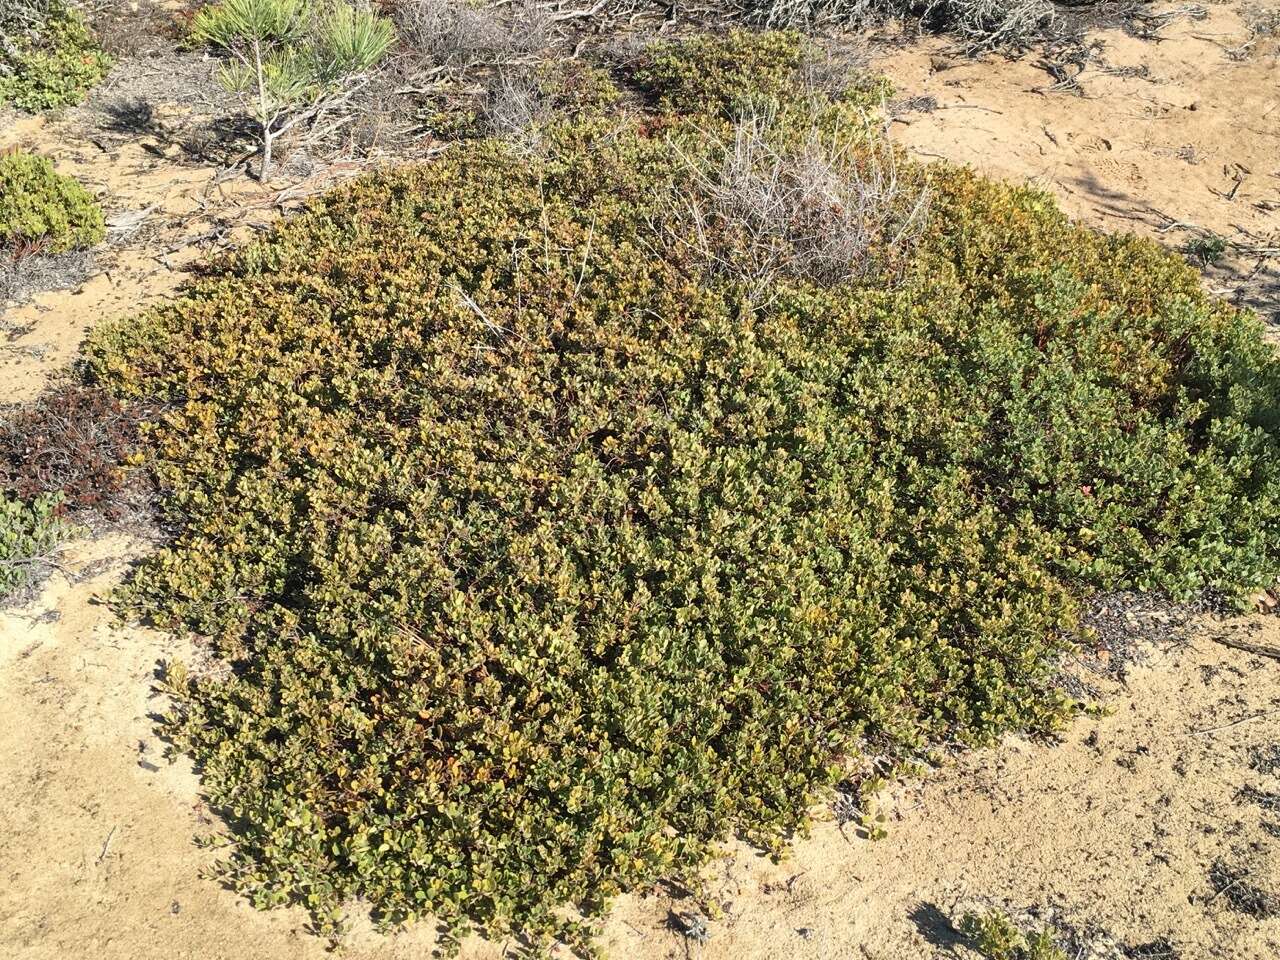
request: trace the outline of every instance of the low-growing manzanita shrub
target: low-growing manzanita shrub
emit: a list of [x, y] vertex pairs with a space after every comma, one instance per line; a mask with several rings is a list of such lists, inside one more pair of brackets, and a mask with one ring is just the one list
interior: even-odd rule
[[739, 29], [720, 36], [696, 36], [649, 45], [632, 69], [632, 79], [661, 112], [675, 116], [699, 116], [705, 125], [706, 118], [734, 119], [766, 109], [815, 111], [838, 118], [844, 105], [875, 105], [890, 92], [886, 80], [859, 72], [843, 73], [842, 90], [819, 89], [813, 81], [829, 58], [795, 31], [752, 31]]
[[[173, 665], [168, 735], [200, 765], [205, 790], [234, 827], [224, 877], [262, 906], [301, 902], [324, 924], [359, 897], [389, 924], [433, 914], [457, 936], [469, 928], [590, 945], [584, 925], [613, 895], [701, 865], [730, 832], [777, 851], [867, 740], [908, 750], [936, 741], [984, 742], [1011, 728], [1050, 728], [1066, 709], [1050, 678], [1084, 592], [1129, 585], [1185, 596], [1209, 588], [1237, 596], [1274, 575], [1280, 558], [1280, 369], [1252, 317], [1206, 297], [1187, 265], [1140, 239], [1102, 237], [1069, 224], [1045, 195], [945, 169], [928, 174], [932, 211], [902, 261], [843, 274], [779, 272], [765, 291], [715, 264], [707, 251], [744, 242], [745, 221], [705, 217], [695, 243], [680, 205], [731, 141], [706, 134], [707, 112], [693, 122], [549, 125], [534, 155], [488, 140], [461, 145], [431, 164], [380, 173], [340, 188], [201, 278], [180, 301], [98, 331], [88, 349], [94, 375], [120, 398], [164, 404], [148, 431], [148, 455], [179, 536], [143, 566], [120, 598], [126, 611], [202, 635], [231, 670], [199, 677]], [[786, 102], [775, 113], [780, 153], [795, 136]], [[858, 130], [845, 153], [882, 149]]]

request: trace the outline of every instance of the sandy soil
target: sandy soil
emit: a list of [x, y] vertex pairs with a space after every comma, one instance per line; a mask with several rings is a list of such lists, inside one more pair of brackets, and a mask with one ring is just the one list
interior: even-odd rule
[[[894, 123], [894, 137], [919, 156], [968, 164], [992, 176], [1033, 183], [1052, 191], [1068, 214], [1100, 230], [1141, 232], [1176, 247], [1208, 232], [1238, 244], [1209, 275], [1210, 287], [1256, 309], [1276, 325], [1280, 320], [1280, 147], [1280, 38], [1258, 40], [1243, 60], [1228, 55], [1250, 38], [1235, 4], [1210, 6], [1203, 20], [1180, 19], [1162, 29], [1160, 41], [1138, 39], [1117, 28], [1090, 32], [1089, 42], [1101, 45], [1072, 88], [1059, 90], [1037, 53], [1012, 61], [993, 55], [979, 61], [947, 54], [949, 42], [939, 39], [888, 52], [875, 65], [895, 82], [901, 113]], [[912, 98], [933, 98], [937, 108], [911, 109]]]
[[243, 179], [220, 183], [216, 169], [158, 162], [141, 140], [105, 151], [90, 143], [67, 139], [64, 126], [32, 117], [0, 130], [0, 149], [18, 146], [50, 156], [58, 170], [75, 176], [103, 202], [110, 228], [108, 246], [95, 254], [96, 272], [73, 288], [39, 293], [29, 302], [0, 312], [0, 334], [6, 330], [0, 349], [0, 394], [5, 401], [23, 401], [36, 395], [52, 373], [68, 366], [88, 330], [98, 323], [129, 315], [171, 293], [188, 277], [183, 268], [200, 261], [210, 249], [210, 240], [222, 241], [251, 204], [267, 200], [262, 191]]
[[[1099, 933], [1100, 955], [1257, 960], [1280, 955], [1280, 918], [1249, 917], [1236, 894], [1252, 886], [1280, 896], [1280, 761], [1266, 762], [1280, 746], [1280, 663], [1223, 646], [1210, 638], [1224, 627], [1206, 623], [1188, 645], [1157, 644], [1123, 682], [1103, 684], [1109, 714], [1079, 719], [1056, 745], [1012, 739], [886, 796], [890, 835], [875, 843], [825, 821], [780, 865], [733, 846], [707, 881], [719, 912], [702, 944], [673, 930], [669, 916], [708, 907], [664, 890], [622, 899], [604, 926], [601, 941], [615, 958], [927, 958], [967, 956], [949, 925], [959, 908], [978, 900], [1054, 913], [1062, 923]], [[216, 829], [188, 766], [164, 762], [150, 716], [164, 705], [151, 689], [158, 660], [189, 653], [175, 637], [116, 624], [100, 599], [146, 545], [121, 536], [76, 545], [37, 599], [0, 614], [0, 956], [22, 958], [261, 960], [326, 956], [298, 911], [257, 912], [200, 874], [210, 857], [191, 838]], [[1159, 44], [1111, 30], [1100, 33], [1109, 74], [1096, 60], [1079, 79], [1084, 92], [1038, 92], [1054, 82], [1033, 58], [972, 63], [948, 55], [941, 40], [892, 50], [880, 63], [915, 107], [893, 124], [897, 137], [916, 153], [967, 162], [990, 174], [1037, 182], [1056, 192], [1070, 213], [1103, 228], [1141, 230], [1176, 246], [1199, 228], [1260, 250], [1280, 241], [1280, 71], [1274, 46], [1257, 45], [1243, 61], [1225, 55], [1244, 35], [1234, 4], [1210, 8], [1207, 20], [1170, 24]], [[0, 347], [0, 402], [27, 399], [71, 359], [86, 329], [170, 295], [185, 280], [184, 266], [243, 236], [324, 183], [319, 179], [268, 190], [176, 156], [160, 136], [102, 137], [75, 111], [56, 121], [0, 122], [0, 144], [38, 147], [101, 194], [119, 228], [95, 275], [74, 290], [46, 293], [0, 317], [12, 330]], [[1235, 251], [1209, 282], [1267, 312], [1277, 309], [1276, 263]], [[430, 955], [429, 928], [383, 938], [359, 923], [342, 950], [356, 960], [392, 960]], [[1230, 625], [1259, 642], [1280, 645], [1280, 620], [1256, 618]], [[474, 960], [500, 957], [510, 945], [468, 943], [463, 953]], [[1216, 866], [1246, 877], [1222, 893], [1211, 878]]]
[[[151, 133], [114, 135], [94, 128], [96, 102], [110, 106], [119, 100], [104, 92], [92, 103], [53, 121], [40, 117], [25, 117], [5, 125], [0, 117], [0, 151], [17, 146], [52, 158], [59, 172], [74, 175], [100, 199], [108, 220], [108, 242], [94, 253], [93, 273], [71, 288], [47, 291], [6, 310], [0, 302], [0, 403], [25, 401], [35, 396], [53, 374], [69, 366], [87, 332], [97, 324], [130, 315], [174, 293], [190, 276], [190, 268], [254, 235], [283, 212], [299, 208], [307, 198], [364, 166], [356, 163], [335, 164], [313, 175], [261, 185], [241, 173], [187, 160], [166, 136], [163, 119]], [[173, 107], [169, 123], [177, 127], [190, 111]]]

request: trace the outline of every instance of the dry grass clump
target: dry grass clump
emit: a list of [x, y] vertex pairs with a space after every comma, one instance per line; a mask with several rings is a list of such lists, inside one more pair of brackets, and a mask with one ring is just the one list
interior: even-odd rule
[[[81, 282], [91, 273], [95, 255], [91, 251], [75, 250], [59, 253], [46, 253], [38, 255], [25, 255], [17, 249], [9, 251], [0, 251], [0, 309], [7, 303], [19, 303], [42, 291], [69, 288]], [[4, 331], [4, 322], [0, 320], [0, 331]]]
[[[755, 285], [771, 282], [781, 274], [828, 285], [861, 279], [896, 262], [911, 248], [926, 224], [930, 190], [917, 174], [904, 173], [894, 148], [879, 137], [866, 144], [845, 133], [826, 134], [815, 125], [794, 146], [782, 144], [769, 131], [775, 120], [769, 115], [751, 115], [737, 121], [717, 163], [697, 162], [692, 189], [684, 199], [684, 220], [702, 255], [725, 273]], [[726, 236], [736, 241], [726, 247]]]
[[1049, 33], [1058, 14], [1052, 0], [931, 0], [923, 13], [926, 22], [936, 22], [959, 35], [969, 53], [974, 53], [1001, 48], [1024, 48]]
[[138, 424], [147, 411], [142, 406], [127, 407], [100, 387], [64, 382], [51, 387], [32, 402], [0, 410], [0, 604], [16, 602], [28, 597], [48, 572], [57, 567], [57, 557], [67, 539], [100, 525], [149, 520], [152, 490], [141, 472], [129, 464], [139, 444]]
[[973, 54], [996, 49], [1024, 49], [1052, 32], [1057, 16], [1053, 0], [742, 0], [742, 13], [746, 19], [772, 27], [834, 24], [864, 26], [897, 17], [919, 21], [927, 29], [955, 34], [960, 38], [966, 51]]
[[543, 48], [548, 42], [552, 20], [548, 11], [533, 0], [520, 0], [513, 4], [472, 5], [462, 0], [403, 0], [395, 7], [394, 20], [399, 34], [406, 44], [438, 65], [465, 67], [480, 63], [496, 64], [525, 58]]
[[1243, 12], [1243, 18], [1247, 27], [1255, 37], [1271, 37], [1280, 36], [1280, 7], [1248, 7]]
[[1280, 7], [1260, 6], [1251, 6], [1243, 9], [1241, 13], [1248, 36], [1242, 44], [1227, 50], [1227, 56], [1234, 60], [1246, 60], [1254, 55], [1260, 43], [1280, 37]]
[[551, 116], [552, 104], [537, 76], [528, 69], [502, 69], [497, 72], [488, 86], [484, 112], [485, 131], [492, 136], [504, 138], [524, 147], [535, 147], [538, 140], [538, 127]]
[[1238, 865], [1217, 861], [1210, 867], [1209, 880], [1213, 893], [1208, 903], [1221, 898], [1230, 909], [1260, 921], [1280, 916], [1280, 898], [1269, 890], [1253, 882], [1253, 875], [1250, 870]]
[[748, 20], [773, 28], [829, 24], [833, 23], [856, 24], [866, 24], [885, 19], [888, 14], [885, 0], [741, 0], [742, 11]]

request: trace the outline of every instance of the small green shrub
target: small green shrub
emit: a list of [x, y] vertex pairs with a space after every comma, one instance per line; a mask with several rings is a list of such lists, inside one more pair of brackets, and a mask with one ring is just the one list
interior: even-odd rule
[[735, 30], [724, 36], [698, 36], [654, 45], [647, 51], [643, 62], [635, 73], [635, 79], [650, 95], [661, 112], [688, 115], [720, 115], [730, 119], [794, 92], [794, 79], [806, 50], [801, 35], [795, 32]]
[[[534, 155], [489, 140], [461, 144], [430, 164], [379, 173], [336, 190], [202, 277], [180, 301], [96, 331], [88, 348], [91, 372], [122, 399], [157, 401], [166, 412], [147, 426], [147, 451], [179, 535], [141, 568], [119, 599], [128, 612], [203, 635], [231, 669], [219, 677], [170, 671], [168, 736], [201, 765], [204, 789], [234, 827], [223, 876], [260, 906], [304, 903], [322, 925], [337, 926], [345, 905], [360, 897], [388, 924], [433, 914], [457, 937], [469, 929], [591, 946], [564, 906], [597, 916], [612, 896], [700, 866], [729, 832], [778, 852], [868, 738], [909, 751], [937, 741], [983, 743], [1011, 728], [1051, 728], [1067, 708], [1051, 679], [1084, 592], [1135, 586], [1186, 596], [1210, 587], [1240, 597], [1280, 568], [1280, 366], [1253, 317], [1207, 297], [1185, 262], [1135, 238], [1106, 238], [1071, 225], [1046, 195], [942, 168], [927, 175], [934, 212], [893, 272], [778, 273], [761, 292], [705, 255], [742, 241], [738, 224], [707, 220], [696, 239], [672, 199], [702, 190], [695, 173], [721, 164], [727, 143], [704, 128], [733, 83], [714, 94], [671, 94], [696, 116], [548, 125]], [[777, 138], [794, 138], [793, 113], [821, 126], [844, 106], [776, 80]], [[850, 157], [879, 148], [860, 127], [849, 134]]]
[[110, 59], [99, 47], [79, 12], [62, 0], [6, 0], [7, 8], [0, 12], [0, 104], [9, 103], [31, 112], [80, 103], [88, 91], [104, 77], [110, 66]]
[[95, 199], [72, 177], [56, 173], [50, 160], [23, 152], [0, 154], [0, 249], [7, 247], [49, 253], [60, 253], [75, 249], [86, 249], [99, 243], [105, 234], [104, 215]]
[[700, 128], [716, 136], [733, 137], [733, 126], [763, 118], [769, 121], [777, 147], [796, 150], [815, 132], [848, 143], [874, 134], [881, 123], [880, 108], [892, 89], [885, 79], [846, 69], [805, 41], [798, 32], [736, 30], [719, 36], [699, 35], [651, 45], [639, 59], [629, 78], [657, 109], [659, 126], [664, 122], [685, 125], [691, 120]]
[[1185, 255], [1198, 265], [1205, 266], [1211, 266], [1221, 260], [1227, 249], [1227, 244], [1225, 239], [1219, 236], [1211, 234], [1207, 236], [1198, 236], [1187, 241], [1183, 248]]
[[1004, 913], [992, 910], [984, 914], [967, 914], [960, 920], [959, 931], [970, 940], [973, 947], [985, 960], [1067, 960], [1067, 953], [1058, 943], [1051, 930], [1046, 928], [1027, 935]]
[[70, 528], [57, 514], [58, 501], [56, 497], [39, 497], [29, 503], [5, 493], [0, 492], [0, 604], [8, 601], [33, 583], [59, 543], [69, 535]]
[[[660, 113], [676, 116], [733, 120], [745, 115], [791, 111], [807, 116], [823, 112], [836, 119], [847, 113], [877, 109], [892, 90], [885, 78], [841, 70], [797, 32], [735, 30], [723, 35], [698, 35], [651, 45], [632, 72], [632, 80], [645, 92]], [[826, 74], [832, 71], [842, 78], [833, 90]]]

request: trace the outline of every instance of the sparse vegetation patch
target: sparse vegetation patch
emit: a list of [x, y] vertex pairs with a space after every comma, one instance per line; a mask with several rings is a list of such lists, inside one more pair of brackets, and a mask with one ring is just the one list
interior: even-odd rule
[[1206, 902], [1210, 904], [1220, 899], [1232, 910], [1258, 920], [1264, 920], [1280, 916], [1280, 898], [1256, 883], [1250, 871], [1239, 866], [1219, 861], [1214, 863], [1209, 872], [1209, 881], [1213, 892]]
[[10, 103], [24, 110], [35, 111], [79, 103], [91, 87], [101, 80], [110, 66], [110, 59], [99, 47], [78, 11], [63, 0], [6, 0], [0, 11], [0, 104]]
[[52, 387], [34, 401], [0, 413], [0, 489], [28, 501], [46, 500], [57, 501], [59, 513], [66, 512], [81, 518], [92, 517], [112, 521], [121, 519], [140, 503], [139, 476], [127, 466], [138, 444], [137, 417], [141, 411], [126, 412], [121, 403], [100, 388], [66, 383]]
[[1067, 952], [1057, 943], [1052, 930], [1044, 928], [1028, 933], [1019, 928], [1008, 915], [1000, 911], [994, 910], [983, 913], [969, 913], [960, 918], [959, 931], [967, 937], [971, 945], [984, 960], [1067, 960]]
[[41, 497], [29, 502], [0, 491], [0, 605], [20, 599], [26, 590], [41, 577], [48, 568], [60, 543], [70, 535], [72, 529], [57, 514], [58, 500], [54, 497]]

